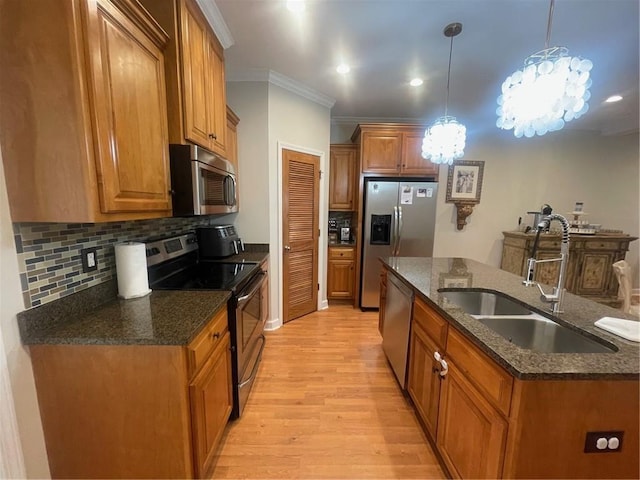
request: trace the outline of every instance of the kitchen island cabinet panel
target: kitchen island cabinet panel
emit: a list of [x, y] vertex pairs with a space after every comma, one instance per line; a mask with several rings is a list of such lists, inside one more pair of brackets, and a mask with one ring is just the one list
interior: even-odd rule
[[[587, 381], [567, 382], [550, 380], [533, 382], [516, 381], [514, 387], [514, 410], [511, 415], [505, 462], [503, 474], [504, 478], [640, 478], [639, 410], [640, 392], [637, 381]], [[587, 432], [624, 431], [619, 452], [584, 453]]]

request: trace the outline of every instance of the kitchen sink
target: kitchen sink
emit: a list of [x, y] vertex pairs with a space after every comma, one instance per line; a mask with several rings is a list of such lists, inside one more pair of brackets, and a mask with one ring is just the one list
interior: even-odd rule
[[529, 309], [501, 294], [492, 292], [480, 291], [440, 291], [444, 298], [463, 309], [467, 313], [471, 315], [485, 315], [489, 316], [496, 315], [527, 315], [533, 313]]
[[532, 316], [520, 317], [500, 316], [488, 317], [476, 316], [477, 320], [519, 347], [545, 353], [613, 353], [615, 350], [588, 338], [547, 318], [534, 314]]
[[458, 306], [465, 312], [512, 343], [522, 348], [544, 353], [613, 353], [617, 349], [606, 346], [554, 321], [534, 312], [525, 306], [498, 292], [494, 292], [471, 290], [440, 290], [441, 295], [450, 302]]

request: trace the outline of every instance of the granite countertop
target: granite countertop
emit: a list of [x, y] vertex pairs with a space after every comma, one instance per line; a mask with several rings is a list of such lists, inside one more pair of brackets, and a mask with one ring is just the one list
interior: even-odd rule
[[19, 313], [18, 319], [22, 342], [26, 345], [49, 344], [138, 345], [188, 345], [219, 309], [225, 308], [231, 293], [227, 291], [154, 291], [145, 297], [125, 300], [116, 298], [113, 281], [48, 304]]
[[328, 242], [328, 245], [331, 246], [355, 246], [356, 243], [355, 240], [350, 240], [352, 241], [342, 241]]
[[457, 287], [492, 290], [505, 293], [530, 307], [533, 311], [548, 317], [552, 317], [540, 300], [538, 288], [524, 286], [520, 277], [499, 269], [469, 259], [446, 258], [390, 257], [381, 259], [384, 264], [428, 303], [442, 313], [452, 325], [463, 332], [474, 343], [517, 378], [524, 379], [630, 379], [637, 380], [640, 376], [640, 345], [609, 333], [594, 326], [594, 322], [605, 316], [638, 320], [633, 317], [615, 309], [566, 292], [563, 304], [564, 312], [553, 317], [559, 324], [580, 329], [584, 333], [618, 349], [611, 353], [541, 353], [516, 346], [442, 297], [437, 289]]

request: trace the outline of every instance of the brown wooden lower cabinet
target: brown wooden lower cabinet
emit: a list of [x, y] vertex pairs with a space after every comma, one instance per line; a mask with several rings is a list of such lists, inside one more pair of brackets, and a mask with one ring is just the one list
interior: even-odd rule
[[[410, 342], [408, 390], [417, 414], [451, 476], [455, 478], [640, 478], [639, 408], [640, 392], [638, 380], [521, 380], [514, 377], [478, 348], [425, 301], [417, 297], [414, 303]], [[619, 452], [584, 453], [587, 432], [602, 432], [624, 431], [622, 446]], [[435, 350], [445, 359], [447, 369], [433, 358]]]
[[437, 436], [437, 447], [450, 473], [457, 478], [501, 478], [503, 459], [507, 433], [507, 422], [473, 385], [469, 383], [453, 361], [448, 360], [448, 374], [442, 380]]
[[423, 420], [428, 434], [435, 442], [441, 383], [440, 378], [440, 365], [434, 358], [434, 354], [439, 348], [419, 325], [414, 325], [410, 342], [411, 357], [409, 367], [408, 391], [420, 416]]
[[30, 350], [50, 469], [53, 478], [181, 478], [204, 477], [208, 475], [214, 454], [230, 414], [232, 405], [231, 370], [227, 314], [224, 306], [188, 346], [158, 345], [31, 345]]
[[327, 295], [328, 299], [351, 299], [354, 297], [355, 285], [355, 247], [329, 247], [328, 254], [327, 289]]

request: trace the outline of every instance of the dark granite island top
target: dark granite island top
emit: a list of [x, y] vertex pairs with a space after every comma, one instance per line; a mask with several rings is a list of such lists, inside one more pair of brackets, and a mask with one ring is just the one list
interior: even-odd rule
[[[640, 376], [640, 345], [609, 333], [594, 326], [594, 322], [603, 317], [613, 317], [638, 320], [613, 308], [567, 293], [563, 303], [564, 313], [554, 316], [546, 311], [547, 305], [540, 301], [538, 288], [522, 285], [522, 278], [502, 270], [469, 259], [455, 258], [391, 257], [380, 259], [386, 267], [446, 318], [455, 327], [464, 333], [475, 344], [518, 379], [614, 379], [637, 380]], [[580, 329], [589, 336], [616, 348], [616, 353], [541, 353], [516, 346], [445, 299], [438, 289], [456, 287], [491, 290], [504, 293], [529, 306], [533, 311], [551, 318], [566, 326]], [[551, 290], [547, 285], [545, 291]]]
[[221, 307], [225, 308], [231, 293], [227, 291], [155, 291], [145, 297], [125, 300], [116, 298], [115, 282], [109, 282], [51, 303], [19, 313], [18, 320], [22, 341], [25, 345], [48, 344], [107, 345], [188, 345]]

